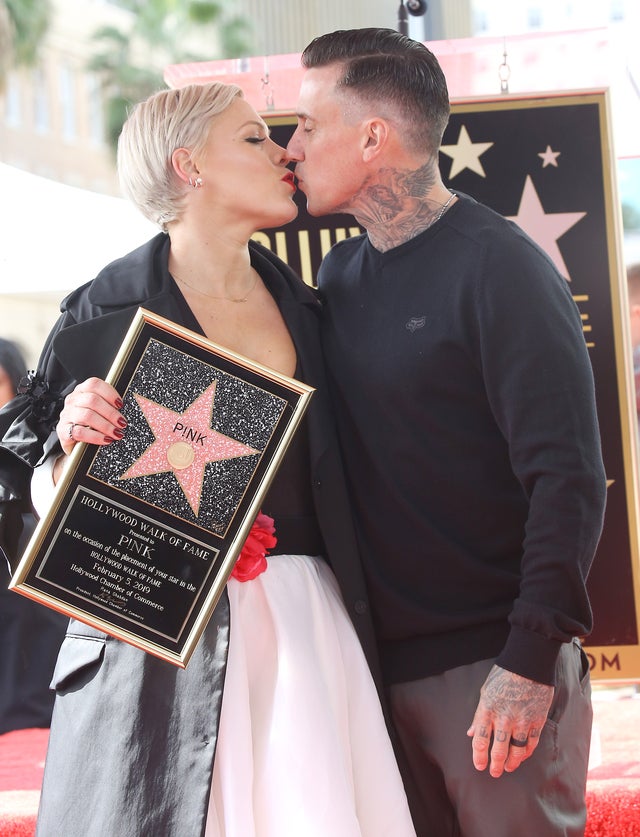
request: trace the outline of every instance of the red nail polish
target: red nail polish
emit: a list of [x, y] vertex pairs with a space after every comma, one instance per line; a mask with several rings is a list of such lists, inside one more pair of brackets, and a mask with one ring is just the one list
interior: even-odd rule
[[125, 418], [121, 416], [118, 420], [118, 424], [121, 428], [125, 428], [127, 426], [127, 422]]
[[104, 442], [105, 444], [109, 444], [117, 440], [105, 436], [104, 438]]
[[124, 404], [124, 403], [121, 398], [117, 398], [115, 405], [116, 409], [120, 410], [123, 408]]
[[113, 434], [115, 436], [119, 439], [123, 438], [125, 434], [123, 430], [119, 429], [115, 428], [117, 429], [114, 429]]

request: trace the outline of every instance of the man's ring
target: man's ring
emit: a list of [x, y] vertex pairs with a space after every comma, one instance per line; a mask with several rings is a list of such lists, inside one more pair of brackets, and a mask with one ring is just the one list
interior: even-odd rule
[[512, 736], [510, 739], [510, 745], [514, 747], [523, 748], [527, 746], [528, 742], [526, 738], [522, 740], [516, 739]]

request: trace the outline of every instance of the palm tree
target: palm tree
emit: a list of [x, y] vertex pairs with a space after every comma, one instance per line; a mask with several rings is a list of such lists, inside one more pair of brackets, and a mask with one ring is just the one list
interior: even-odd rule
[[119, 5], [133, 13], [128, 31], [110, 26], [99, 29], [93, 36], [101, 49], [90, 61], [89, 68], [101, 75], [106, 104], [106, 122], [109, 141], [114, 149], [129, 107], [164, 86], [163, 69], [170, 64], [246, 55], [249, 49], [249, 25], [243, 20], [227, 13], [225, 2], [206, 2], [202, 0], [121, 0]]
[[48, 29], [51, 17], [51, 7], [50, 0], [0, 0], [0, 92], [4, 87], [7, 73], [12, 66], [35, 64], [39, 45]]

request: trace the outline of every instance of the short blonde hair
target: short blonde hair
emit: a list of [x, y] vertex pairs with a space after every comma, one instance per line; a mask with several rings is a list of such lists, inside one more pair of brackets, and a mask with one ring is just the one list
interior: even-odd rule
[[237, 85], [213, 82], [205, 84], [193, 84], [180, 88], [159, 91], [134, 107], [123, 127], [118, 141], [117, 158], [118, 175], [123, 192], [140, 210], [145, 217], [166, 230], [166, 224], [179, 218], [188, 187], [174, 172], [171, 160], [174, 151], [182, 146], [196, 153], [201, 150], [206, 142], [213, 118], [223, 112], [237, 98], [244, 95]]

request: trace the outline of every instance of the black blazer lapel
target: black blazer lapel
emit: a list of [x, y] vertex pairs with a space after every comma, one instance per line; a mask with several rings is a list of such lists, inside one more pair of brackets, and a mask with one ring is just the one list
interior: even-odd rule
[[294, 343], [302, 373], [302, 379], [316, 390], [311, 399], [307, 413], [308, 420], [312, 473], [316, 474], [318, 462], [330, 444], [331, 436], [330, 424], [331, 416], [320, 339], [320, 303], [313, 291], [285, 264], [281, 262], [269, 251], [252, 241], [250, 247], [253, 266], [258, 270], [277, 303]]
[[315, 388], [307, 412], [312, 473], [316, 472], [317, 464], [329, 445], [330, 441], [329, 423], [331, 419], [330, 408], [323, 362], [320, 352], [319, 321], [318, 312], [309, 307], [301, 306], [298, 301], [292, 299], [282, 300], [280, 309], [295, 344], [303, 379], [309, 385]]
[[[61, 364], [65, 367], [74, 380], [80, 382], [92, 376], [104, 378], [109, 370], [136, 313], [139, 309], [139, 305], [132, 305], [65, 328], [56, 335], [53, 342], [54, 351]], [[145, 302], [144, 308], [173, 321], [179, 321], [179, 310], [173, 297], [167, 293]]]

